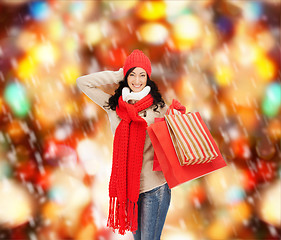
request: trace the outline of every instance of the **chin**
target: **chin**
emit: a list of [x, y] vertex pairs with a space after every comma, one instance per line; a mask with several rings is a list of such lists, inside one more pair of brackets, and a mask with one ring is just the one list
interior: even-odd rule
[[139, 92], [143, 90], [143, 88], [141, 89], [132, 90], [135, 92]]
[[133, 87], [130, 87], [131, 91], [135, 92], [139, 92], [143, 90], [144, 88], [137, 89]]

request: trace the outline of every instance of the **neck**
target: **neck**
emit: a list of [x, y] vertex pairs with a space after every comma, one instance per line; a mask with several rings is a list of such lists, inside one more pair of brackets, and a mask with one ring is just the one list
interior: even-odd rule
[[129, 88], [128, 87], [124, 87], [122, 90], [122, 96], [123, 100], [129, 103], [133, 102], [134, 103], [139, 100], [148, 95], [151, 89], [151, 87], [149, 86], [147, 86], [139, 92], [131, 92]]

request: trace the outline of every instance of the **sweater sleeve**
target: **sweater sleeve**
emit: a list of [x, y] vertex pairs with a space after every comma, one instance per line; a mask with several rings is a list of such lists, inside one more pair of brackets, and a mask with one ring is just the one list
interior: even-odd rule
[[104, 107], [104, 106], [108, 100], [111, 96], [111, 95], [98, 88], [100, 86], [110, 84], [118, 84], [122, 79], [123, 81], [123, 68], [121, 68], [117, 71], [104, 71], [93, 73], [86, 75], [78, 77], [76, 80], [77, 85], [80, 90], [87, 95], [90, 99], [101, 107], [106, 111], [109, 110]]

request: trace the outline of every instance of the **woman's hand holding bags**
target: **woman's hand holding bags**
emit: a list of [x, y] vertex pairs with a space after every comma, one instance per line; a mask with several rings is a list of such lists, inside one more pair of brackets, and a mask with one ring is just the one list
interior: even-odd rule
[[199, 177], [207, 174], [220, 168], [227, 166], [216, 144], [209, 131], [198, 112], [192, 113], [185, 113], [186, 109], [177, 100], [173, 99], [173, 103], [167, 111], [165, 118], [159, 118], [155, 119], [155, 123], [150, 125], [147, 129], [155, 151], [153, 169], [155, 171], [162, 171], [167, 181], [170, 188], [174, 187], [182, 183]]

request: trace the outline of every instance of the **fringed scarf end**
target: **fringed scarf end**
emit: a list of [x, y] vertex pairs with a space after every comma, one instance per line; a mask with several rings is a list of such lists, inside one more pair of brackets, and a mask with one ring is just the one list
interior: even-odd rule
[[133, 202], [129, 200], [128, 199], [127, 205], [125, 202], [121, 203], [122, 204], [118, 203], [117, 197], [111, 197], [110, 200], [109, 210], [109, 214], [107, 223], [107, 227], [111, 227], [114, 233], [115, 233], [116, 230], [119, 230], [119, 234], [123, 235], [127, 232], [125, 231], [130, 231], [135, 233], [138, 227], [138, 207], [137, 202]]

